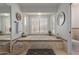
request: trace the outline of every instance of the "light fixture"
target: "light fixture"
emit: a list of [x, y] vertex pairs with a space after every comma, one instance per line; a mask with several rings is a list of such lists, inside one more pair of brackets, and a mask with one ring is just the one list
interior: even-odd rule
[[0, 16], [10, 16], [10, 14], [8, 13], [1, 13]]
[[37, 15], [41, 15], [41, 13], [37, 13]]
[[4, 12], [4, 16], [9, 16], [11, 14], [5, 13]]

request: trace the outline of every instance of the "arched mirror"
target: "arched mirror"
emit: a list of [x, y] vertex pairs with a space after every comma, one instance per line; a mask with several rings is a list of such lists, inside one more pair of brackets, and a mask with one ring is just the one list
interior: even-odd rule
[[57, 24], [60, 25], [60, 26], [64, 24], [65, 20], [65, 14], [66, 13], [62, 12], [58, 14], [57, 20]]

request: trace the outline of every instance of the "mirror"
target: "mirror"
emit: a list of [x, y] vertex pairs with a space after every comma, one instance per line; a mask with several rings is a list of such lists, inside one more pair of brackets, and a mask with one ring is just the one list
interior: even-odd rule
[[58, 14], [57, 21], [58, 25], [60, 25], [60, 26], [64, 24], [65, 20], [65, 16], [64, 12], [62, 12]]
[[10, 47], [10, 36], [11, 32], [10, 28], [11, 30], [10, 23], [10, 6], [5, 3], [0, 3], [0, 54], [4, 55], [2, 54], [8, 54], [10, 50], [9, 51]]

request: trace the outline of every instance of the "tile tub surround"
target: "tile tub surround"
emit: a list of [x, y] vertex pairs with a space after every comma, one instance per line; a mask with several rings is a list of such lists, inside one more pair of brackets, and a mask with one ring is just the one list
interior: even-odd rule
[[[48, 35], [31, 35], [26, 37], [22, 37], [19, 39], [18, 40], [58, 40], [55, 36], [48, 36]], [[60, 40], [60, 39], [59, 40]]]
[[44, 42], [46, 41], [27, 41], [23, 42], [25, 41], [20, 42], [22, 41], [15, 43], [13, 46], [13, 54], [20, 54], [26, 50], [27, 49], [63, 49], [63, 45], [62, 41], [56, 41], [58, 42], [54, 41], [55, 42], [51, 41], [53, 42], [49, 41]]
[[45, 48], [62, 48], [63, 46], [62, 39], [58, 39], [54, 36], [45, 36], [41, 35], [43, 36], [37, 35], [39, 36], [30, 36], [18, 39], [18, 42], [25, 42], [26, 48], [40, 48], [38, 49]]
[[29, 42], [25, 42], [26, 46], [26, 48], [29, 48], [36, 49], [34, 48], [38, 49], [42, 49], [40, 48], [44, 49], [48, 48], [52, 48], [56, 49], [54, 48], [61, 49], [63, 48], [62, 43], [63, 42], [52, 42], [54, 41], [50, 42], [52, 41], [46, 42], [48, 41], [44, 42], [46, 41], [34, 41], [36, 42], [32, 41], [30, 42], [29, 40]]
[[54, 36], [46, 36], [48, 35], [44, 36], [46, 35], [40, 35], [42, 36], [39, 35], [35, 36], [34, 34], [33, 36], [29, 36], [18, 39], [18, 42], [25, 42], [26, 47], [29, 48], [40, 48], [38, 49], [43, 48], [58, 48], [56, 47], [62, 48], [63, 47], [62, 43], [63, 45], [62, 40], [63, 39], [58, 39]]
[[[58, 55], [63, 55], [63, 54], [66, 54], [65, 50], [63, 49], [64, 48], [64, 45], [62, 39], [58, 39], [55, 37], [54, 36], [52, 37], [52, 36], [48, 36], [48, 37], [47, 36], [42, 36], [42, 37], [40, 37], [42, 39], [38, 40], [39, 38], [37, 36], [36, 37], [34, 36], [32, 37], [30, 36], [30, 37], [23, 37], [23, 38], [20, 38], [17, 40], [17, 42], [23, 44], [24, 47], [24, 51], [22, 49], [23, 53], [22, 53], [23, 56], [23, 53], [26, 54], [25, 52], [27, 52], [28, 51], [28, 49], [53, 49]], [[17, 50], [19, 50], [20, 51], [20, 49], [19, 48], [15, 49], [17, 47], [15, 46], [15, 48], [13, 48], [16, 52], [18, 52]], [[43, 40], [43, 39], [45, 39]], [[35, 38], [35, 39], [34, 39]], [[15, 45], [16, 45], [16, 44]], [[21, 53], [20, 53], [21, 54]]]
[[10, 41], [11, 39], [10, 40], [10, 35], [0, 35], [0, 41]]
[[[23, 41], [18, 43], [23, 43], [26, 46], [23, 48], [26, 49], [24, 51], [19, 49], [15, 49], [18, 54], [18, 51], [17, 50], [21, 51], [22, 53], [19, 53], [19, 54], [21, 54], [21, 55], [26, 55], [26, 53], [28, 51], [28, 49], [53, 49], [56, 54], [56, 55], [67, 55], [66, 51], [63, 49], [63, 44], [60, 43], [53, 43], [54, 42], [48, 44], [47, 42], [42, 42], [42, 44], [39, 42], [39, 43], [36, 41], [37, 43], [34, 42], [31, 42], [32, 44], [30, 44], [30, 42], [26, 42], [26, 41], [24, 42]], [[47, 43], [47, 44], [46, 43]], [[52, 43], [53, 43], [53, 44]]]
[[10, 40], [10, 35], [0, 35], [0, 40]]

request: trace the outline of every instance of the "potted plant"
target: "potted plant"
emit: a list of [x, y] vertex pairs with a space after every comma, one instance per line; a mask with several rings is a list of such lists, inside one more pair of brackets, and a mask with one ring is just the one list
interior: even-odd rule
[[0, 34], [2, 34], [2, 31], [0, 31]]
[[22, 36], [22, 37], [26, 37], [26, 35], [23, 31]]
[[50, 37], [52, 35], [51, 31], [48, 31]]

